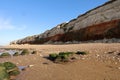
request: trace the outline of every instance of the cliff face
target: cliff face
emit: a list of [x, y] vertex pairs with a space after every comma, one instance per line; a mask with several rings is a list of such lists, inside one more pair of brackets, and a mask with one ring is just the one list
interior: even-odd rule
[[23, 39], [11, 42], [11, 44], [26, 44], [24, 43], [33, 44], [41, 44], [52, 41], [52, 42], [56, 42], [60, 41], [64, 42], [71, 41], [79, 41], [96, 40], [106, 38], [120, 38], [120, 0], [112, 0], [96, 8], [89, 11], [84, 14], [79, 16], [75, 19], [72, 20], [67, 23], [62, 23], [53, 28], [52, 29], [45, 32], [39, 35], [38, 35], [27, 37]]

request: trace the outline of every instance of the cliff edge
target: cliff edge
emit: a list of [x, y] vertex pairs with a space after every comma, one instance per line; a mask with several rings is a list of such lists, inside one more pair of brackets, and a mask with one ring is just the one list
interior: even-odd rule
[[50, 43], [61, 42], [76, 41], [80, 41], [97, 40], [102, 39], [107, 38], [105, 39], [118, 38], [119, 40], [120, 36], [120, 0], [111, 0], [102, 5], [95, 8], [83, 14], [72, 20], [71, 20], [67, 23], [62, 23], [58, 25], [50, 30], [48, 30], [43, 33], [39, 35], [30, 36], [22, 39], [11, 42], [10, 44], [39, 44]]

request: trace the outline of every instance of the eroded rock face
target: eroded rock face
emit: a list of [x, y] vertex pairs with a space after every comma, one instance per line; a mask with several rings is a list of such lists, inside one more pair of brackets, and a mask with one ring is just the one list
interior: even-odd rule
[[41, 44], [49, 42], [59, 42], [75, 41], [79, 41], [96, 40], [106, 38], [120, 38], [120, 0], [112, 0], [102, 5], [97, 7], [97, 8], [91, 10], [82, 15], [78, 16], [77, 18], [72, 20], [67, 23], [62, 23], [58, 25], [50, 30], [48, 30], [43, 33], [42, 34], [33, 36], [27, 37], [23, 39], [11, 42], [10, 44]]

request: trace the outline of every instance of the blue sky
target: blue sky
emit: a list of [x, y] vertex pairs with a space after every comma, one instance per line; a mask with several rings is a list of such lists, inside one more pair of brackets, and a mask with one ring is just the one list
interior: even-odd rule
[[15, 40], [23, 38], [27, 36], [29, 36], [42, 33], [43, 32], [46, 30], [50, 29], [63, 22], [66, 22], [72, 19], [77, 17], [79, 15], [84, 13], [89, 10], [94, 8], [108, 1], [109, 0], [0, 0], [0, 45], [5, 45], [10, 43], [8, 42]]

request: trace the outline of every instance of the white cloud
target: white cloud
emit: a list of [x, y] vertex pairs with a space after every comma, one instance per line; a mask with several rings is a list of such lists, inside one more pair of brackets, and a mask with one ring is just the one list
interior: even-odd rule
[[0, 30], [24, 30], [28, 27], [25, 25], [21, 25], [23, 26], [19, 25], [20, 26], [17, 25], [18, 26], [13, 25], [11, 19], [7, 18], [1, 18], [0, 16]]

